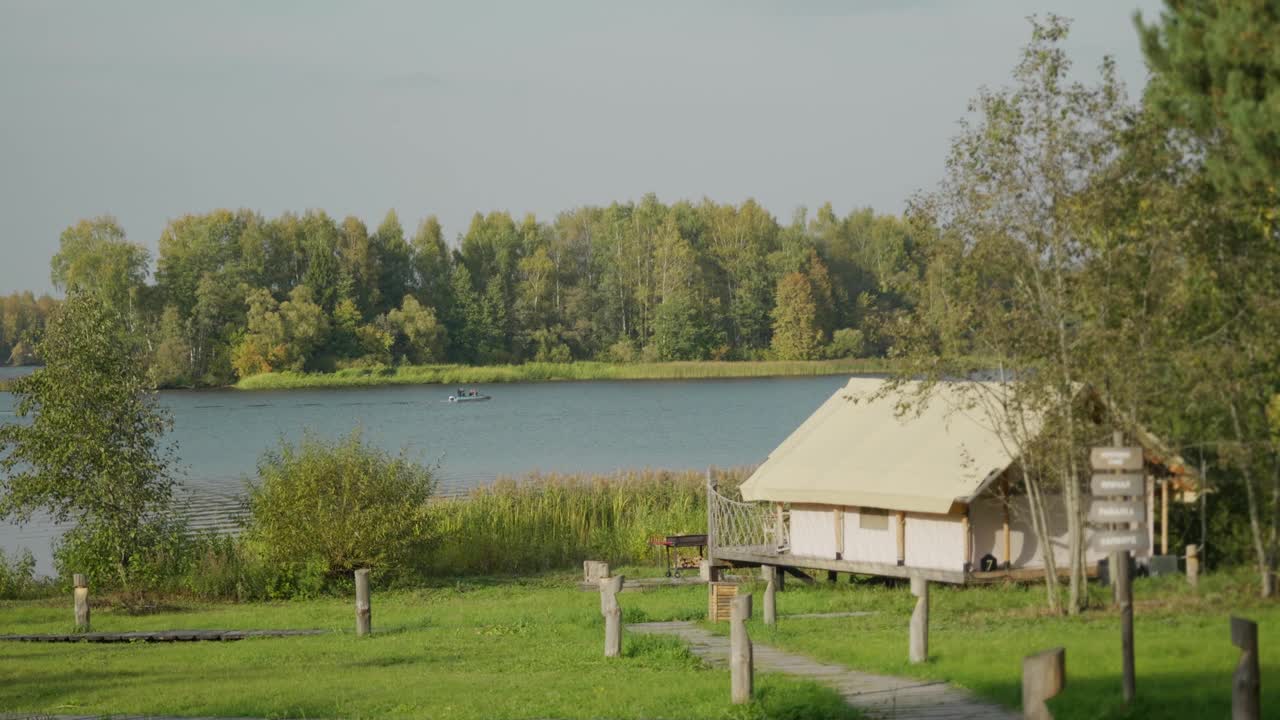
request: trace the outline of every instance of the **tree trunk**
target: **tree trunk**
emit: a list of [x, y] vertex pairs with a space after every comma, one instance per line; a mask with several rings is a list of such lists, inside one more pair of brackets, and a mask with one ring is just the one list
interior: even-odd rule
[[[1274, 585], [1271, 567], [1263, 537], [1258, 504], [1257, 491], [1254, 484], [1254, 476], [1250, 469], [1251, 463], [1246, 456], [1240, 467], [1245, 486], [1252, 542], [1254, 546], [1260, 577], [1260, 593], [1263, 598], [1270, 598], [1274, 593]], [[1243, 448], [1248, 448], [1239, 418], [1236, 404], [1234, 399], [1228, 402], [1233, 427], [1237, 440]]]

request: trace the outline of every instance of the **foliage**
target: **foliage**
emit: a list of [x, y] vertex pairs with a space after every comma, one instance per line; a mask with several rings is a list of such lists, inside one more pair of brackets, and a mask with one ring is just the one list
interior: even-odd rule
[[38, 298], [29, 292], [13, 293], [0, 298], [0, 363], [15, 365], [33, 365], [37, 360], [34, 347], [43, 331], [44, 325], [58, 303], [46, 294]]
[[[139, 520], [130, 530], [134, 553], [128, 568], [127, 590], [170, 591], [189, 568], [190, 548], [185, 520], [177, 513], [151, 513]], [[95, 585], [108, 588], [118, 586], [113, 580], [117, 574], [118, 552], [115, 542], [116, 529], [106, 522], [90, 517], [67, 531], [57, 540], [53, 550], [54, 567], [59, 577], [67, 584], [75, 573], [85, 574]]]
[[[577, 207], [544, 222], [528, 215], [518, 222], [505, 212], [477, 213], [455, 249], [450, 248], [435, 217], [427, 217], [408, 241], [394, 211], [372, 232], [356, 217], [337, 220], [319, 211], [268, 218], [247, 210], [218, 210], [176, 218], [161, 232], [154, 284], [146, 286], [147, 252], [128, 242], [113, 218], [88, 219], [68, 228], [53, 267], [57, 283], [97, 291], [147, 337], [152, 379], [162, 386], [219, 385], [263, 372], [319, 370], [375, 364], [442, 362], [478, 364], [589, 360], [759, 359], [772, 347], [776, 287], [787, 273], [802, 272], [810, 281], [819, 346], [839, 327], [860, 329], [877, 314], [908, 309], [916, 303], [922, 266], [917, 241], [902, 220], [859, 210], [838, 219], [827, 205], [809, 222], [803, 212], [785, 229], [754, 200], [735, 206], [711, 202], [663, 204], [650, 194], [637, 203]], [[0, 334], [0, 351], [23, 338]], [[886, 346], [869, 342], [868, 351], [882, 354]]]
[[259, 479], [249, 488], [249, 521], [246, 538], [267, 562], [299, 567], [320, 561], [330, 577], [345, 574], [356, 568], [369, 567], [389, 576], [401, 573], [424, 561], [433, 532], [426, 504], [436, 482], [431, 471], [401, 457], [395, 457], [369, 443], [357, 431], [334, 442], [307, 435], [297, 446], [282, 441], [277, 449], [265, 453], [259, 464]]
[[1276, 221], [1275, 209], [1280, 196], [1280, 59], [1275, 50], [1275, 38], [1280, 32], [1280, 12], [1272, 2], [1223, 3], [1212, 0], [1169, 1], [1157, 22], [1146, 25], [1139, 14], [1137, 22], [1146, 56], [1155, 75], [1153, 102], [1167, 117], [1190, 128], [1207, 141], [1206, 165], [1226, 192], [1241, 191], [1260, 198], [1271, 213], [1271, 223]]
[[171, 452], [160, 443], [170, 421], [147, 388], [136, 345], [118, 311], [90, 293], [73, 293], [53, 315], [37, 348], [47, 365], [12, 383], [16, 416], [30, 420], [0, 425], [0, 444], [3, 448], [0, 515], [22, 523], [39, 511], [49, 512], [56, 520], [72, 520], [91, 531], [113, 574], [93, 579], [98, 583], [131, 586], [142, 566], [139, 561], [151, 552], [148, 523], [170, 511], [173, 481], [170, 475]]
[[83, 220], [65, 230], [61, 235], [59, 251], [51, 259], [53, 284], [58, 288], [70, 292], [84, 292], [92, 295], [128, 319], [138, 302], [138, 296], [148, 273], [149, 253], [144, 247], [127, 241], [123, 230], [115, 219], [107, 215], [89, 220]]
[[777, 301], [773, 311], [773, 334], [772, 347], [777, 358], [785, 360], [810, 360], [817, 356], [822, 333], [818, 325], [818, 314], [812, 286], [807, 276], [796, 271], [779, 279], [776, 295]]
[[30, 596], [37, 587], [38, 582], [35, 576], [35, 559], [29, 550], [23, 549], [22, 553], [15, 553], [12, 558], [7, 551], [0, 550], [0, 600], [14, 600]]

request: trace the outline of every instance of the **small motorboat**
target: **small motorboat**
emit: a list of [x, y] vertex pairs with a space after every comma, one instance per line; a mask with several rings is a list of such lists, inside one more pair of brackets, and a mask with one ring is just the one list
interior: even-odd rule
[[472, 402], [487, 401], [491, 399], [491, 396], [475, 393], [477, 394], [450, 395], [447, 401], [451, 403]]

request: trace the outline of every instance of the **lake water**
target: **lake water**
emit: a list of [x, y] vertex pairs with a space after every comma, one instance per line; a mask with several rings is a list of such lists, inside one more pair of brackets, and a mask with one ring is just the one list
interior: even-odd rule
[[[597, 472], [639, 468], [696, 469], [757, 464], [818, 406], [847, 381], [847, 376], [728, 380], [522, 383], [482, 387], [494, 400], [453, 405], [446, 400], [453, 388], [416, 386], [357, 389], [264, 391], [165, 391], [160, 402], [173, 413], [173, 433], [194, 526], [223, 528], [231, 523], [248, 478], [254, 475], [258, 457], [281, 440], [297, 441], [307, 431], [323, 437], [338, 437], [359, 427], [370, 441], [429, 465], [437, 463], [444, 493], [456, 493], [502, 476], [534, 471]], [[0, 525], [0, 546], [11, 552], [24, 546], [36, 554], [42, 572], [51, 572], [50, 545], [62, 529], [45, 520], [18, 527]], [[11, 419], [12, 395], [0, 396], [0, 411]]]

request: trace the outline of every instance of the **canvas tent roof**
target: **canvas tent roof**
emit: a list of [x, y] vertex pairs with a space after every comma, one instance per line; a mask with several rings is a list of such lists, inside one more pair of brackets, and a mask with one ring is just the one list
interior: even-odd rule
[[946, 514], [956, 500], [967, 501], [981, 490], [985, 481], [1007, 468], [1014, 459], [994, 431], [996, 421], [1004, 421], [989, 402], [974, 408], [971, 398], [996, 390], [998, 386], [966, 383], [964, 389], [946, 382], [935, 387], [930, 402], [918, 413], [913, 409], [899, 416], [895, 393], [879, 399], [869, 399], [883, 384], [878, 378], [853, 378], [787, 438], [740, 488], [744, 500], [826, 504]]

